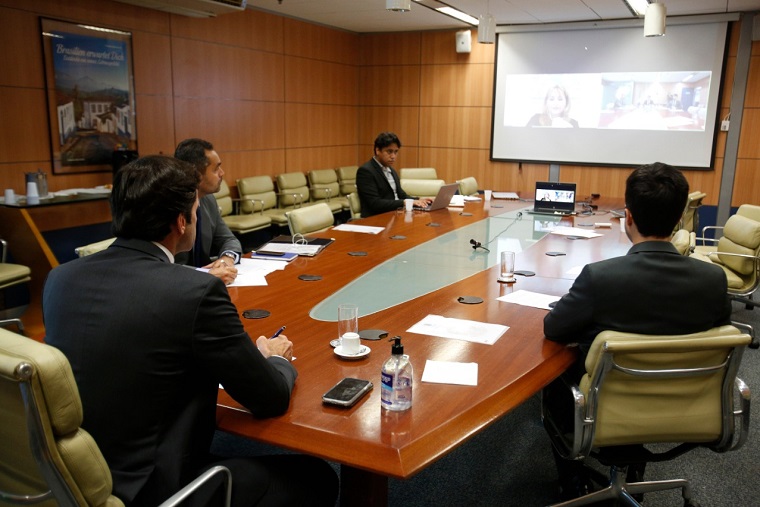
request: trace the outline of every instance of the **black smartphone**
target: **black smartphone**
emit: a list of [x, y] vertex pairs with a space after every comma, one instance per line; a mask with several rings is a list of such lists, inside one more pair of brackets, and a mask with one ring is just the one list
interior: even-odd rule
[[344, 378], [322, 396], [323, 403], [335, 405], [343, 407], [351, 407], [360, 399], [374, 387], [371, 381], [353, 378]]

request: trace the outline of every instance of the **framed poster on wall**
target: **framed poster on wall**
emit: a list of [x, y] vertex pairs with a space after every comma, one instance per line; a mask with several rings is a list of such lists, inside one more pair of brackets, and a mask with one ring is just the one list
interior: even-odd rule
[[131, 47], [131, 33], [117, 30], [42, 18], [41, 23], [45, 65], [46, 87], [53, 172], [58, 174], [111, 171], [113, 153], [118, 150], [137, 150], [137, 136], [135, 122], [135, 102]]

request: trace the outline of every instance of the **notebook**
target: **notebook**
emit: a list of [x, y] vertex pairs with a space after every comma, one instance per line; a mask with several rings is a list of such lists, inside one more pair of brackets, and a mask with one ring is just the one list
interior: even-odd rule
[[439, 190], [433, 202], [426, 207], [415, 207], [415, 209], [423, 211], [433, 211], [447, 207], [448, 207], [453, 197], [457, 192], [459, 187], [458, 183], [444, 184]]
[[323, 238], [301, 237], [294, 243], [292, 236], [281, 235], [274, 238], [267, 243], [256, 250], [256, 254], [284, 254], [293, 253], [302, 256], [314, 256], [335, 240], [331, 238]]
[[576, 183], [543, 182], [536, 182], [535, 193], [534, 209], [528, 212], [534, 214], [555, 215], [571, 215], [575, 214], [576, 199]]

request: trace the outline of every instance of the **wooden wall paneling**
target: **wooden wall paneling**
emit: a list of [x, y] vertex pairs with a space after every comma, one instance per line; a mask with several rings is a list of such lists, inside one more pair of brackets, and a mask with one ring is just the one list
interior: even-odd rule
[[193, 18], [177, 15], [171, 17], [172, 32], [175, 37], [258, 50], [279, 54], [283, 53], [283, 17], [247, 8], [244, 12], [227, 14], [212, 18]]
[[140, 156], [155, 154], [173, 155], [177, 142], [174, 130], [174, 103], [171, 96], [137, 94], [135, 111], [137, 140], [137, 151]]
[[286, 161], [287, 172], [301, 172], [306, 173], [311, 170], [322, 169], [334, 169], [336, 166], [325, 161], [341, 160], [346, 162], [338, 165], [361, 165], [369, 159], [369, 155], [364, 158], [357, 158], [357, 151], [355, 146], [350, 146], [322, 146], [302, 148], [296, 148], [287, 150]]
[[456, 34], [459, 30], [423, 32], [421, 42], [421, 60], [423, 64], [468, 64], [493, 63], [495, 54], [495, 44], [478, 44], [477, 39], [477, 29], [471, 29], [471, 53], [456, 53]]
[[760, 107], [760, 54], [755, 54], [755, 49], [759, 43], [755, 42], [753, 45], [753, 53], [750, 59], [750, 63], [745, 100], [745, 108], [756, 108]]
[[739, 141], [738, 156], [741, 159], [756, 159], [760, 158], [760, 143], [757, 142], [760, 137], [760, 108], [745, 108], [743, 114], [740, 137]]
[[488, 150], [478, 149], [467, 149], [449, 148], [440, 146], [430, 147], [423, 146], [419, 148], [420, 156], [420, 164], [424, 167], [435, 167], [438, 177], [449, 183], [462, 179], [469, 176], [475, 177], [479, 185], [486, 182], [486, 178], [491, 163], [488, 159]]
[[251, 176], [268, 175], [272, 176], [278, 173], [285, 171], [286, 166], [284, 149], [228, 151], [223, 150], [218, 152], [222, 161], [222, 167], [224, 171], [224, 179], [230, 187], [235, 187], [237, 179]]
[[421, 68], [416, 65], [400, 65], [398, 66], [384, 66], [360, 67], [358, 71], [359, 75], [359, 104], [364, 105], [383, 105], [416, 106], [420, 104], [420, 84]]
[[494, 67], [492, 64], [476, 64], [474, 65], [423, 65], [421, 69], [420, 88], [420, 106], [478, 106], [492, 108]]
[[135, 89], [141, 94], [162, 95], [171, 96], [173, 88], [172, 75], [173, 64], [171, 50], [172, 40], [168, 35], [145, 32], [132, 32], [132, 58]]
[[[358, 110], [359, 122], [359, 144], [369, 144], [371, 154], [374, 141], [378, 134], [385, 131], [391, 131], [398, 135], [403, 147], [417, 146], [419, 135], [419, 110], [415, 107], [393, 106], [370, 106], [366, 107], [362, 106]], [[408, 164], [409, 168], [417, 165]]]
[[732, 206], [737, 207], [743, 204], [747, 204], [760, 205], [760, 160], [754, 159], [738, 160], [736, 181], [740, 181], [742, 185], [735, 185], [733, 191]]
[[45, 91], [39, 88], [21, 88], [0, 86], [0, 117], [3, 123], [0, 132], [0, 163], [9, 162], [34, 161], [46, 161], [47, 169], [51, 168], [51, 157]]
[[358, 104], [358, 71], [356, 66], [297, 57], [286, 56], [284, 60], [285, 74], [284, 82], [285, 90], [284, 96], [286, 102], [294, 102], [324, 104], [338, 104], [354, 106]]
[[365, 34], [360, 34], [359, 53], [359, 64], [368, 66], [381, 65], [391, 66], [416, 65], [421, 64], [421, 32], [407, 32], [405, 33]]
[[190, 137], [199, 137], [207, 139], [221, 150], [242, 150], [283, 148], [285, 143], [284, 128], [284, 105], [280, 103], [251, 101], [175, 97], [175, 123], [176, 139], [181, 140]]
[[491, 108], [483, 107], [420, 107], [420, 146], [429, 146], [486, 149], [490, 148], [491, 124]]
[[238, 99], [280, 101], [284, 100], [284, 77], [283, 56], [272, 53], [175, 37], [172, 41], [172, 60], [174, 91], [175, 95], [183, 97], [209, 97], [227, 99]]
[[609, 198], [620, 198], [624, 196], [625, 190], [625, 182], [628, 176], [632, 172], [633, 168], [618, 168], [614, 169], [606, 167], [567, 166], [561, 166], [560, 173], [560, 181], [567, 182], [575, 182], [577, 185], [577, 198], [584, 199], [594, 193], [599, 193], [602, 197]]
[[0, 47], [5, 48], [0, 54], [0, 80], [0, 86], [44, 88], [44, 76], [40, 27], [39, 19], [34, 13], [0, 7]]
[[706, 205], [717, 205], [720, 188], [721, 179], [723, 167], [723, 159], [715, 159], [713, 169], [709, 171], [695, 170], [690, 170], [682, 171], [689, 183], [690, 191], [701, 191], [706, 193], [707, 195], [703, 202]]
[[356, 129], [357, 107], [351, 106], [289, 103], [285, 103], [285, 140], [286, 148], [296, 148], [322, 146], [347, 145], [355, 145], [357, 140]]
[[333, 29], [292, 19], [284, 18], [284, 54], [301, 57], [350, 65], [356, 65], [358, 61], [360, 35], [352, 33]]

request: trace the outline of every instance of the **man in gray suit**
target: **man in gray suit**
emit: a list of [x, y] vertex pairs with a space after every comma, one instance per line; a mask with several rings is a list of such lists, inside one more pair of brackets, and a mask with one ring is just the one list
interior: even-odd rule
[[[571, 425], [571, 411], [561, 402], [570, 397], [565, 383], [577, 383], [584, 372], [585, 356], [596, 335], [603, 330], [662, 335], [695, 333], [730, 323], [731, 304], [727, 294], [727, 282], [724, 272], [718, 267], [679, 254], [670, 241], [674, 228], [681, 218], [688, 196], [688, 183], [680, 171], [661, 162], [637, 168], [627, 179], [625, 194], [625, 231], [633, 245], [626, 255], [586, 265], [568, 292], [544, 318], [544, 332], [547, 339], [563, 343], [579, 343], [579, 359], [573, 367], [545, 390], [544, 394], [558, 410], [568, 410], [568, 425]], [[582, 469], [556, 455], [560, 477], [561, 494], [565, 500], [583, 492], [585, 478], [576, 476]], [[633, 480], [644, 475], [642, 466], [637, 469], [629, 468], [629, 478]]]
[[[215, 430], [216, 401], [219, 383], [256, 418], [272, 417], [286, 413], [297, 374], [292, 364], [292, 344], [283, 334], [272, 340], [260, 335], [255, 344], [245, 330], [221, 279], [174, 263], [176, 254], [191, 249], [195, 238], [198, 174], [189, 164], [171, 157], [149, 156], [125, 165], [115, 177], [111, 200], [115, 242], [102, 252], [63, 264], [49, 273], [43, 292], [43, 311], [47, 343], [62, 350], [71, 364], [83, 404], [84, 427], [98, 443], [113, 475], [113, 493], [128, 506], [158, 505], [204, 470], [216, 464], [227, 466], [233, 474], [233, 505], [334, 505], [337, 494], [337, 475], [326, 462], [309, 456], [291, 455], [233, 458], [212, 455], [210, 449]], [[192, 503], [199, 506], [219, 493], [212, 488]]]
[[195, 138], [190, 138], [179, 143], [175, 150], [175, 157], [191, 164], [201, 177], [198, 188], [199, 198], [199, 209], [198, 213], [199, 229], [193, 248], [186, 252], [178, 253], [176, 263], [207, 268], [211, 274], [220, 278], [227, 284], [233, 283], [237, 275], [235, 264], [239, 263], [242, 252], [242, 245], [222, 219], [214, 194], [220, 190], [224, 174], [220, 157], [210, 142]]

